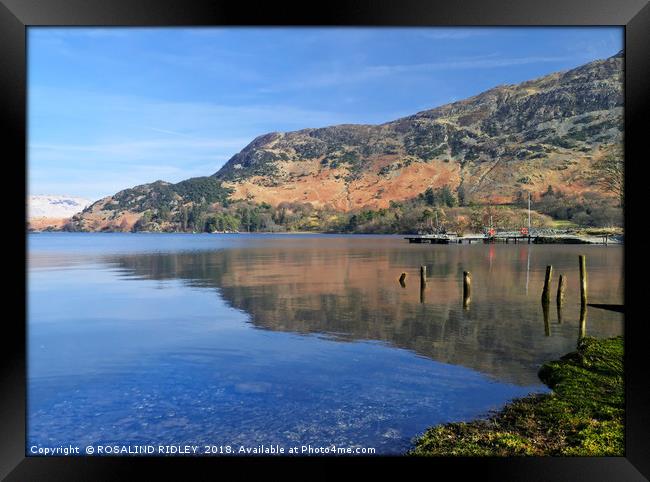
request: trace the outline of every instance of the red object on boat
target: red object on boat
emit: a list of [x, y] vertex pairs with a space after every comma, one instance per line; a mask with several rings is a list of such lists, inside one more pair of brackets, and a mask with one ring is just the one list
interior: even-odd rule
[[495, 230], [493, 229], [489, 229], [488, 234], [490, 236], [494, 236], [495, 232]]
[[520, 231], [522, 235], [527, 235], [528, 233], [528, 228], [524, 227], [520, 229]]

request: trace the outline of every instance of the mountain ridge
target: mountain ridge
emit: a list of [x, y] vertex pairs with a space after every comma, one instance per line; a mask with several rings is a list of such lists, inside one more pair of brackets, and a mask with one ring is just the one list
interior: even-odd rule
[[[587, 137], [622, 125], [622, 57], [620, 53], [607, 59], [597, 61], [563, 72], [558, 72], [518, 84], [498, 86], [469, 98], [381, 124], [347, 124], [282, 133], [276, 132], [259, 136], [232, 158], [213, 176], [235, 189], [235, 193], [243, 198], [253, 195], [256, 199], [272, 203], [278, 200], [245, 183], [248, 179], [267, 188], [276, 187], [278, 181], [308, 174], [327, 184], [338, 174], [346, 182], [339, 182], [339, 197], [344, 191], [342, 184], [352, 184], [353, 191], [368, 187], [353, 184], [362, 171], [367, 171], [368, 159], [373, 157], [380, 175], [402, 170], [413, 163], [434, 163], [436, 169], [418, 169], [416, 174], [434, 176], [441, 172], [443, 180], [460, 184], [466, 176], [470, 194], [486, 195], [486, 176], [495, 166], [473, 166], [479, 169], [463, 169], [467, 163], [481, 164], [487, 162], [532, 159], [548, 156], [551, 162], [566, 150], [584, 149], [592, 143]], [[336, 208], [348, 210], [374, 204], [370, 198], [361, 198], [358, 203], [337, 203]], [[579, 127], [566, 122], [571, 116], [593, 130], [593, 134], [583, 133]], [[330, 176], [322, 176], [323, 169], [331, 168], [335, 170], [342, 164], [347, 165], [347, 172], [337, 172]], [[611, 143], [620, 142], [620, 135], [610, 132], [606, 139]], [[317, 197], [308, 195], [295, 201], [319, 202]], [[308, 166], [305, 161], [319, 161], [320, 166]], [[303, 173], [291, 162], [302, 162]], [[455, 162], [460, 165], [444, 166], [439, 163]], [[374, 203], [375, 207], [386, 207], [385, 203]], [[584, 118], [593, 113], [597, 114], [595, 119]], [[523, 175], [509, 182], [514, 185]], [[285, 189], [282, 194], [293, 198]]]
[[75, 220], [76, 227], [91, 230], [107, 228], [130, 229], [146, 210], [157, 210], [162, 203], [177, 214], [187, 207], [201, 203], [224, 205], [238, 200], [277, 206], [283, 203], [301, 203], [342, 212], [352, 212], [364, 209], [385, 209], [393, 202], [405, 201], [431, 188], [449, 187], [465, 202], [511, 203], [523, 190], [541, 194], [549, 185], [573, 193], [597, 192], [605, 197], [609, 194], [599, 187], [592, 171], [595, 163], [621, 148], [623, 121], [623, 53], [594, 61], [566, 71], [556, 72], [517, 84], [500, 85], [471, 97], [380, 124], [345, 124], [286, 132], [270, 132], [258, 136], [210, 176], [189, 179], [175, 184], [158, 181], [125, 190], [96, 202]]

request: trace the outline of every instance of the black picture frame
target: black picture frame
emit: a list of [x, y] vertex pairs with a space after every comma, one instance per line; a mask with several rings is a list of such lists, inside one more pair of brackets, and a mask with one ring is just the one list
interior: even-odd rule
[[[442, 472], [452, 470], [457, 478], [470, 472], [479, 473], [482, 480], [646, 480], [650, 475], [650, 400], [648, 393], [647, 323], [642, 314], [646, 283], [633, 282], [634, 271], [643, 274], [645, 257], [639, 253], [643, 242], [643, 204], [643, 166], [648, 125], [650, 89], [650, 6], [647, 0], [574, 0], [519, 1], [473, 0], [439, 2], [407, 0], [330, 1], [315, 3], [244, 2], [193, 0], [0, 0], [0, 120], [4, 169], [9, 172], [4, 185], [11, 187], [9, 223], [4, 237], [9, 240], [5, 258], [13, 263], [9, 272], [5, 272], [5, 312], [1, 334], [0, 475], [8, 480], [104, 480], [126, 479], [135, 471], [162, 469], [169, 477], [198, 467], [207, 475], [220, 475], [224, 465], [249, 468], [252, 460], [237, 458], [216, 458], [29, 457], [25, 457], [26, 333], [26, 218], [25, 214], [26, 174], [26, 26], [173, 26], [248, 25], [451, 26], [620, 25], [625, 27], [625, 152], [626, 166], [625, 251], [625, 312], [626, 453], [624, 457], [604, 458], [577, 457], [459, 458], [440, 458], [390, 457], [329, 459], [325, 461], [383, 469], [387, 462], [431, 470], [431, 477], [438, 478]], [[252, 461], [310, 471], [315, 462], [322, 463], [323, 459], [276, 458], [271, 460], [259, 458]]]

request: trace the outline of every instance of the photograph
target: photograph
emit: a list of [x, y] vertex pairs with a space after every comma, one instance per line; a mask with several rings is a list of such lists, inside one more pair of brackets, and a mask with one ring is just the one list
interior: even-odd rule
[[26, 176], [25, 457], [434, 457], [626, 457], [626, 407], [624, 359], [626, 38], [624, 26], [56, 26], [26, 26]]

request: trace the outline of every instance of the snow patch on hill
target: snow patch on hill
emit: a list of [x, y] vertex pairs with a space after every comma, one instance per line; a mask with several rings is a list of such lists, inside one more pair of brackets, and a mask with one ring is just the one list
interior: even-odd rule
[[92, 203], [92, 201], [84, 198], [79, 197], [55, 195], [33, 195], [28, 197], [27, 207], [28, 219], [39, 218], [68, 218], [79, 212]]

